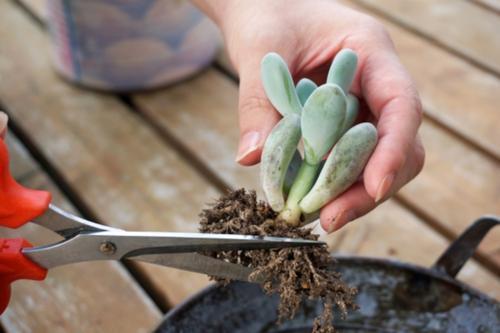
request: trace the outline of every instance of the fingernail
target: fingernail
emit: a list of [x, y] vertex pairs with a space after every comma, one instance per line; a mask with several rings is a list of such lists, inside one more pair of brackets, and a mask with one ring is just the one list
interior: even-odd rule
[[257, 150], [260, 137], [260, 133], [255, 131], [250, 131], [252, 132], [247, 132], [242, 138], [240, 144], [239, 150], [236, 158], [236, 162], [238, 162], [242, 160], [250, 154]]
[[[321, 237], [327, 235], [327, 231], [324, 229], [319, 221], [316, 221], [307, 226], [301, 228], [306, 228], [306, 227], [311, 229], [311, 233], [314, 234], [315, 234]], [[314, 226], [311, 225], [314, 224]]]
[[389, 174], [382, 180], [378, 187], [375, 199], [376, 204], [377, 203], [384, 199], [387, 194], [389, 191], [394, 181], [395, 175], [396, 174]]
[[329, 234], [339, 229], [346, 224], [356, 218], [356, 214], [352, 210], [348, 210], [346, 211], [341, 211], [332, 221], [329, 225], [327, 231]]

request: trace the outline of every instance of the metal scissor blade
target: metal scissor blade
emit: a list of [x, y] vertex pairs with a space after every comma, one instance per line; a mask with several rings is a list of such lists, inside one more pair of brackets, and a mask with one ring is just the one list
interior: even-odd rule
[[[217, 234], [162, 232], [127, 232], [117, 234], [115, 238], [117, 246], [127, 250], [125, 257], [146, 254], [192, 252], [213, 251], [242, 250], [263, 249], [308, 246], [316, 246], [323, 245], [325, 243], [313, 240], [260, 236], [225, 234]], [[98, 233], [105, 236], [107, 233]], [[110, 235], [114, 233], [108, 233]]]
[[137, 260], [154, 264], [180, 269], [198, 273], [241, 281], [254, 282], [261, 282], [258, 276], [250, 281], [249, 276], [254, 271], [250, 268], [237, 264], [230, 263], [222, 260], [195, 253], [170, 253], [166, 254], [152, 254], [130, 257], [129, 259]]
[[149, 254], [180, 253], [211, 251], [262, 249], [288, 247], [325, 245], [321, 242], [301, 239], [222, 234], [211, 234], [164, 232], [130, 232], [118, 230], [110, 231], [80, 233], [62, 242], [34, 248], [23, 249], [23, 253], [43, 267], [49, 268], [77, 262], [99, 260], [117, 260]]
[[46, 212], [40, 216], [33, 220], [33, 222], [54, 232], [65, 238], [68, 238], [82, 232], [116, 231], [121, 231], [121, 229], [114, 228], [89, 221], [68, 212], [52, 204], [50, 204]]

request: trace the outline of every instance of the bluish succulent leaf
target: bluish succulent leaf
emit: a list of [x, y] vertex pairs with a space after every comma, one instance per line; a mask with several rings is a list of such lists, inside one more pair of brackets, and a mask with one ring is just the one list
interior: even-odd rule
[[269, 53], [262, 58], [261, 67], [261, 76], [265, 92], [272, 105], [284, 116], [291, 113], [300, 114], [302, 108], [290, 73], [286, 63], [277, 53]]
[[288, 194], [297, 175], [299, 170], [302, 163], [302, 158], [299, 151], [297, 150], [296, 150], [289, 165], [287, 172], [285, 176], [284, 185], [283, 190], [285, 194]]
[[312, 93], [317, 87], [317, 85], [311, 80], [306, 78], [302, 78], [297, 84], [296, 88], [299, 99], [302, 106], [303, 106], [309, 97]]
[[344, 121], [342, 132], [342, 134], [343, 134], [353, 126], [355, 122], [359, 112], [359, 102], [356, 96], [352, 95], [353, 94], [348, 94], [346, 98], [346, 115]]
[[350, 49], [343, 49], [338, 52], [333, 61], [330, 67], [327, 78], [327, 83], [331, 83], [336, 84], [341, 87], [345, 94], [348, 93], [355, 75], [358, 59], [356, 53]]
[[338, 142], [330, 154], [315, 184], [306, 196], [301, 200], [300, 205], [302, 212], [309, 214], [321, 209], [324, 205], [336, 197], [350, 187], [359, 177], [375, 148], [377, 141], [377, 129], [370, 123], [362, 123], [353, 127], [346, 132]]
[[317, 88], [311, 95], [306, 102], [303, 109], [301, 120], [301, 125], [303, 137], [305, 153], [305, 159], [309, 164], [314, 165], [318, 164], [339, 138], [342, 133], [346, 110], [346, 98], [342, 90], [339, 86], [332, 84], [326, 84]]
[[285, 202], [283, 190], [285, 177], [289, 168], [290, 163], [296, 151], [301, 136], [300, 121], [300, 117], [295, 114], [289, 114], [280, 120], [276, 126], [272, 130], [265, 143], [262, 155], [260, 169], [262, 186], [268, 202], [275, 211], [281, 211], [284, 207]]

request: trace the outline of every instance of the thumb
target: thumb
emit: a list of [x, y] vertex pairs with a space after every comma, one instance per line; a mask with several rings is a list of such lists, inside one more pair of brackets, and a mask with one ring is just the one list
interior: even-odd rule
[[0, 139], [6, 138], [5, 137], [5, 136], [7, 128], [8, 117], [4, 112], [0, 111]]
[[281, 116], [274, 108], [269, 101], [264, 91], [260, 76], [259, 62], [240, 67], [239, 108], [239, 122], [240, 134], [239, 145], [236, 160], [239, 164], [247, 166], [257, 164], [260, 160], [264, 144], [269, 134], [276, 123], [280, 120]]

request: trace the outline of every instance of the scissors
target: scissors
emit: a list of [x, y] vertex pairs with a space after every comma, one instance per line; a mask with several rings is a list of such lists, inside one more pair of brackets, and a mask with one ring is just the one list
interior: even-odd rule
[[0, 314], [4, 311], [10, 299], [10, 284], [18, 279], [44, 280], [48, 269], [63, 265], [87, 261], [131, 259], [230, 279], [254, 282], [259, 282], [258, 278], [250, 281], [249, 277], [253, 270], [244, 266], [227, 262], [201, 254], [205, 251], [245, 250], [324, 245], [323, 242], [301, 239], [242, 235], [163, 232], [131, 232], [98, 224], [70, 214], [51, 203], [51, 196], [49, 192], [29, 189], [18, 184], [10, 174], [7, 146], [0, 136], [0, 227], [16, 228], [27, 223], [32, 223], [50, 230], [61, 236], [62, 240], [52, 244], [34, 247], [26, 239], [0, 239]]

